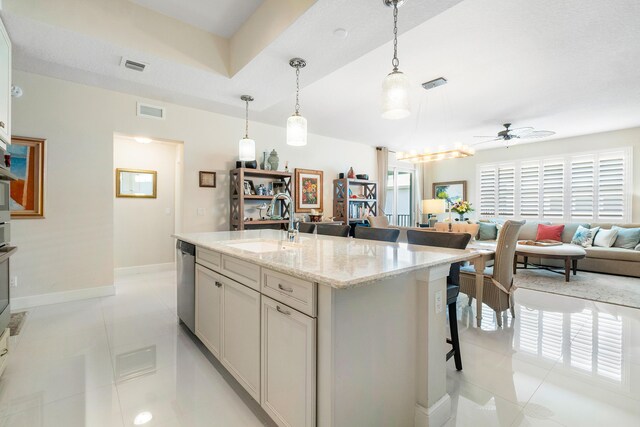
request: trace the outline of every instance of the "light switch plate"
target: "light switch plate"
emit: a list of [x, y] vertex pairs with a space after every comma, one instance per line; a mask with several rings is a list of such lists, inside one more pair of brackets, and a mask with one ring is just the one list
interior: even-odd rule
[[435, 295], [435, 307], [436, 313], [439, 313], [443, 311], [443, 295], [442, 291], [437, 291]]

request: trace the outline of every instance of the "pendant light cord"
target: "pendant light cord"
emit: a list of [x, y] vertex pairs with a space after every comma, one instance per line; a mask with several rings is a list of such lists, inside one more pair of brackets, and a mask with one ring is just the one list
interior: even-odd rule
[[397, 26], [398, 16], [398, 9], [397, 0], [393, 0], [393, 9], [394, 27], [393, 31], [394, 37], [394, 56], [392, 60], [393, 71], [396, 72], [398, 71], [399, 63], [398, 54], [397, 56], [398, 45], [397, 34], [398, 30]]
[[249, 102], [247, 99], [246, 104], [246, 113], [245, 118], [246, 116], [245, 127], [245, 139], [248, 139], [248, 116], [249, 106]]
[[299, 111], [300, 107], [299, 102], [299, 82], [300, 68], [298, 65], [296, 68], [296, 95], [295, 114], [296, 116], [299, 115]]

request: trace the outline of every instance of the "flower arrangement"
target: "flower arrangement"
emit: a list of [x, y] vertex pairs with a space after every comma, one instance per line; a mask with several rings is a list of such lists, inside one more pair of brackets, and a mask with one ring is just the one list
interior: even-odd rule
[[460, 217], [460, 221], [464, 221], [464, 215], [475, 210], [474, 209], [471, 205], [472, 205], [470, 202], [462, 200], [456, 202], [452, 205], [450, 209], [452, 212], [456, 212]]

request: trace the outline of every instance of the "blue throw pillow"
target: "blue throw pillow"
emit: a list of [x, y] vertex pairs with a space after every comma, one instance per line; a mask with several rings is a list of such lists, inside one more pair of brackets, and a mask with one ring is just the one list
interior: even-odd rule
[[496, 224], [492, 223], [479, 222], [479, 230], [477, 240], [497, 240], [497, 233], [498, 229]]
[[628, 249], [634, 249], [640, 242], [640, 228], [625, 228], [614, 226], [611, 228], [618, 230], [617, 238], [614, 243], [613, 247], [616, 247]]
[[596, 234], [600, 228], [596, 227], [591, 229], [580, 225], [577, 229], [570, 243], [584, 247], [589, 247], [593, 245], [593, 241]]

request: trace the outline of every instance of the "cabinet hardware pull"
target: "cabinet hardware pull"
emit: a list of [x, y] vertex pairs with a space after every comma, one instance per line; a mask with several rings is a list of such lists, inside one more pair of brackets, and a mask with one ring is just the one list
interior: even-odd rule
[[277, 311], [285, 315], [291, 315], [291, 312], [289, 311], [284, 310], [279, 307], [281, 306], [276, 306]]
[[1, 357], [5, 356], [8, 352], [9, 351], [8, 349], [4, 349], [2, 352], [1, 354], [0, 352], [0, 357]]
[[282, 285], [283, 284], [278, 284], [278, 288], [283, 291], [291, 293], [293, 292], [293, 288], [288, 288]]
[[218, 281], [216, 281], [215, 284], [215, 286], [219, 287], [223, 286], [221, 285], [223, 284]]

